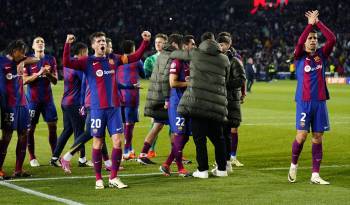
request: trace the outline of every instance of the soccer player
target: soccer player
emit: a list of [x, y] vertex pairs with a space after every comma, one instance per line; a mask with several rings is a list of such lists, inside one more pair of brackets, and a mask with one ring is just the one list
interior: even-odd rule
[[[81, 106], [80, 100], [82, 95], [81, 91], [82, 83], [82, 78], [83, 74], [81, 71], [73, 70], [67, 67], [64, 67], [64, 91], [62, 100], [61, 105], [63, 114], [63, 118], [64, 128], [59, 138], [53, 155], [51, 159], [50, 164], [57, 167], [61, 165], [58, 159], [60, 155], [70, 136], [74, 133], [74, 138], [77, 139], [84, 131], [84, 126], [85, 118], [80, 114], [79, 110]], [[84, 43], [78, 42], [72, 48], [74, 58], [78, 58], [88, 56], [88, 47]], [[79, 167], [93, 166], [91, 162], [86, 159], [85, 154], [85, 148], [83, 145], [80, 149]]]
[[159, 133], [165, 124], [169, 124], [167, 106], [168, 101], [170, 92], [169, 77], [167, 74], [170, 74], [168, 69], [171, 60], [169, 58], [171, 52], [181, 48], [183, 35], [178, 34], [171, 34], [168, 41], [163, 50], [158, 57], [152, 73], [150, 86], [149, 86], [146, 99], [144, 114], [146, 116], [152, 117], [154, 120], [154, 125], [145, 138], [144, 145], [139, 155], [138, 162], [144, 165], [156, 164], [148, 158], [147, 154], [150, 148], [156, 137]]
[[[288, 180], [293, 183], [296, 182], [298, 163], [298, 159], [311, 126], [312, 136], [312, 168], [311, 183], [326, 185], [331, 183], [322, 179], [319, 174], [323, 152], [322, 147], [322, 139], [324, 132], [330, 129], [326, 102], [329, 98], [329, 95], [325, 79], [326, 62], [333, 49], [336, 42], [336, 37], [318, 18], [319, 14], [317, 10], [315, 11], [307, 11], [305, 14], [308, 20], [308, 24], [301, 35], [295, 48], [294, 55], [297, 79], [298, 80], [295, 97], [296, 105], [296, 126], [297, 132], [296, 137], [292, 145], [292, 157], [291, 164], [288, 176]], [[327, 40], [322, 48], [318, 48], [318, 37], [316, 32], [312, 27], [318, 27]]]
[[[150, 78], [157, 59], [157, 58], [162, 50], [163, 50], [164, 46], [168, 40], [168, 36], [167, 35], [162, 33], [158, 33], [155, 37], [155, 48], [157, 52], [154, 54], [146, 58], [144, 64], [145, 75], [147, 79]], [[147, 156], [148, 158], [152, 158], [156, 156], [155, 148], [158, 135], [157, 135], [149, 151], [148, 152]], [[152, 118], [152, 122], [151, 129], [154, 125], [153, 120]]]
[[[38, 63], [31, 65], [27, 66], [23, 75], [24, 84], [27, 84], [27, 98], [29, 102], [29, 109], [31, 125], [28, 131], [28, 149], [30, 157], [30, 166], [35, 167], [41, 166], [35, 156], [35, 149], [34, 134], [36, 126], [39, 120], [40, 114], [42, 114], [44, 119], [47, 123], [49, 131], [49, 141], [51, 148], [52, 155], [56, 146], [57, 140], [57, 113], [52, 94], [51, 84], [57, 84], [57, 66], [55, 57], [45, 54], [45, 40], [41, 37], [36, 37], [33, 41], [32, 47], [34, 51], [34, 56], [41, 59]], [[45, 73], [38, 75], [41, 69], [46, 69]]]
[[[7, 179], [8, 177], [2, 169], [6, 155], [8, 146], [12, 137], [13, 130], [17, 130], [18, 137], [16, 149], [16, 162], [15, 171], [12, 177], [26, 177], [31, 176], [23, 170], [23, 163], [25, 158], [27, 142], [26, 130], [29, 128], [29, 115], [26, 98], [24, 93], [22, 76], [23, 74], [25, 54], [27, 49], [26, 44], [21, 40], [15, 40], [9, 44], [6, 50], [6, 56], [0, 56], [0, 87], [1, 109], [1, 123], [2, 135], [0, 139], [0, 179]], [[46, 70], [42, 69], [38, 74], [46, 73]]]
[[[227, 107], [228, 111], [228, 120], [224, 128], [224, 132], [226, 148], [227, 153], [226, 158], [227, 162], [226, 169], [228, 172], [232, 172], [232, 166], [230, 161], [231, 155], [232, 157], [232, 152], [236, 153], [237, 145], [237, 139], [235, 142], [233, 136], [237, 131], [241, 121], [241, 88], [244, 83], [246, 79], [242, 61], [236, 56], [233, 56], [229, 58], [230, 62], [230, 71], [229, 73], [226, 87], [227, 91], [227, 99], [228, 103]], [[232, 40], [230, 36], [218, 35], [220, 36], [216, 39], [221, 46], [222, 52], [228, 56], [230, 55], [229, 50], [231, 48]], [[232, 149], [232, 144], [235, 143], [235, 149]]]
[[[228, 100], [229, 122], [229, 126], [224, 128], [224, 135], [232, 139], [225, 138], [227, 147], [226, 148], [230, 156], [229, 155], [230, 164], [238, 167], [245, 166], [237, 159], [238, 135], [238, 130], [241, 120], [241, 105], [244, 101], [245, 95], [245, 78], [244, 70], [241, 69], [240, 65], [242, 64], [241, 57], [233, 47], [232, 44], [232, 37], [230, 33], [226, 32], [222, 32], [218, 34], [218, 40], [220, 44], [224, 50], [224, 52], [228, 57], [231, 63], [231, 71], [228, 86], [227, 85], [228, 93]], [[228, 170], [232, 170], [232, 166], [227, 165]], [[229, 39], [226, 40], [225, 36]]]
[[[103, 189], [104, 187], [101, 173], [102, 161], [101, 149], [103, 144], [103, 138], [106, 127], [107, 128], [112, 139], [113, 144], [112, 157], [112, 168], [109, 179], [109, 187], [125, 188], [128, 186], [123, 183], [117, 175], [122, 157], [121, 141], [123, 130], [120, 107], [116, 74], [116, 70], [119, 65], [123, 63], [120, 55], [112, 55], [106, 56], [106, 38], [104, 32], [97, 32], [92, 34], [90, 38], [92, 47], [94, 50], [94, 55], [77, 59], [70, 59], [70, 45], [75, 39], [74, 35], [68, 34], [67, 37], [63, 55], [63, 65], [75, 69], [82, 70], [85, 74], [89, 84], [91, 93], [91, 133], [93, 137], [93, 145], [92, 156], [96, 177], [95, 189]], [[128, 62], [134, 62], [140, 59], [144, 50], [148, 45], [150, 38], [150, 33], [146, 31], [142, 33], [143, 40], [140, 52], [134, 54], [126, 57]]]
[[[127, 160], [136, 159], [135, 153], [132, 147], [133, 130], [135, 123], [139, 121], [139, 114], [138, 116], [139, 108], [139, 89], [119, 89], [121, 104], [121, 109], [124, 127], [124, 133], [125, 139], [123, 159]], [[141, 60], [136, 62], [125, 64], [119, 66], [117, 71], [118, 83], [124, 84], [126, 85], [137, 84], [141, 83], [139, 81], [140, 77], [145, 79], [145, 73], [143, 67], [143, 63]], [[122, 48], [125, 56], [129, 55], [135, 51], [135, 44], [132, 40], [127, 40], [122, 43]]]
[[[166, 161], [160, 166], [160, 171], [166, 176], [171, 175], [170, 166], [175, 158], [178, 169], [178, 175], [186, 177], [190, 175], [188, 171], [184, 168], [182, 160], [184, 146], [188, 141], [191, 134], [190, 125], [190, 119], [183, 116], [177, 112], [177, 107], [184, 92], [188, 85], [189, 75], [190, 72], [189, 67], [189, 62], [176, 59], [174, 59], [170, 65], [169, 69], [170, 69], [169, 81], [171, 89], [170, 94], [169, 105], [168, 109], [169, 123], [171, 128], [171, 132], [174, 133], [174, 139], [172, 143], [172, 147], [171, 152]], [[184, 40], [183, 49], [188, 51], [195, 47], [195, 43], [193, 35], [185, 35]]]
[[[91, 95], [90, 88], [87, 82], [85, 75], [83, 74], [82, 86], [81, 93], [82, 91], [81, 100], [81, 104], [83, 105], [80, 110], [82, 115], [86, 115], [86, 129], [84, 133], [77, 138], [69, 151], [61, 158], [62, 168], [66, 173], [71, 173], [70, 165], [70, 161], [75, 153], [79, 151], [81, 147], [83, 147], [86, 142], [93, 138], [90, 131], [91, 124], [90, 109], [91, 99]], [[109, 159], [107, 147], [104, 140], [102, 147], [102, 157], [107, 171], [111, 171], [112, 164], [110, 159]], [[111, 38], [106, 38], [106, 55], [113, 57], [113, 46]], [[143, 52], [144, 48], [141, 46], [135, 53]], [[125, 169], [120, 165], [119, 170]]]

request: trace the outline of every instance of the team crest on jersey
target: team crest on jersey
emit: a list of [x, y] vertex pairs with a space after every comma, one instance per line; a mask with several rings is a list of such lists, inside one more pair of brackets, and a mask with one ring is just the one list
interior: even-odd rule
[[173, 69], [176, 67], [176, 63], [174, 61], [172, 64], [171, 62], [170, 68]]
[[305, 127], [305, 122], [303, 121], [300, 122], [300, 127], [303, 127], [301, 128]]
[[315, 62], [320, 62], [320, 60], [321, 60], [319, 56], [315, 56], [317, 57], [314, 57]]
[[115, 64], [113, 59], [109, 59], [109, 64], [114, 65]]
[[99, 129], [93, 129], [93, 133], [96, 134], [97, 134], [98, 130]]
[[12, 73], [7, 73], [6, 75], [6, 79], [11, 80], [13, 77]]
[[103, 71], [101, 70], [97, 70], [96, 72], [96, 76], [101, 77], [103, 76]]
[[306, 72], [310, 72], [311, 70], [311, 66], [308, 65], [304, 67], [304, 71]]

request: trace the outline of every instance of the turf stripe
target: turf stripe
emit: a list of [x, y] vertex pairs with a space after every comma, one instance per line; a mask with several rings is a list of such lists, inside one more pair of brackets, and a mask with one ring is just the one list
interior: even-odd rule
[[36, 191], [26, 188], [15, 185], [4, 181], [0, 181], [0, 185], [22, 192], [32, 195], [34, 195], [43, 198], [59, 202], [70, 205], [83, 205], [81, 203], [66, 199], [62, 198], [47, 194], [45, 194], [41, 192]]

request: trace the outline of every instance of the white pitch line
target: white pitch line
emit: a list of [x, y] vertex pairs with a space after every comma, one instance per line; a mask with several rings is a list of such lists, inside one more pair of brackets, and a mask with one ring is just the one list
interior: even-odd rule
[[[256, 170], [263, 171], [267, 171], [282, 170], [287, 170], [290, 168], [288, 167], [274, 167], [270, 168], [261, 168]], [[335, 168], [350, 167], [350, 165], [326, 165], [322, 166], [321, 164], [321, 168]], [[311, 167], [299, 167], [297, 168], [302, 170], [306, 169], [311, 169]]]
[[50, 200], [56, 201], [59, 202], [70, 205], [84, 205], [81, 203], [70, 200], [62, 198], [47, 194], [45, 194], [41, 192], [36, 191], [26, 188], [22, 187], [9, 183], [6, 181], [0, 181], [0, 185], [6, 187], [22, 192], [32, 195], [33, 195]]

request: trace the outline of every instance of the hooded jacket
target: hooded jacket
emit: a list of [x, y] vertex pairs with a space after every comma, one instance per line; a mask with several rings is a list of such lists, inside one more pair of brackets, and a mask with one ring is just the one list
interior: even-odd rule
[[190, 83], [183, 95], [178, 106], [177, 111], [182, 115], [190, 117], [202, 118], [214, 120], [219, 122], [223, 122], [227, 121], [227, 100], [226, 81], [229, 73], [230, 63], [227, 56], [221, 53], [219, 45], [216, 41], [210, 40], [206, 40], [201, 43], [198, 48], [193, 49], [190, 51], [174, 51], [169, 58], [175, 59], [175, 58], [183, 60], [190, 60]]
[[170, 90], [169, 79], [169, 74], [168, 69], [172, 60], [169, 57], [171, 53], [175, 48], [169, 44], [166, 44], [163, 50], [159, 55], [155, 64], [150, 80], [150, 85], [148, 89], [145, 105], [144, 114], [146, 116], [152, 117], [161, 120], [168, 120], [168, 115], [167, 111], [164, 107], [166, 99], [169, 95]]

